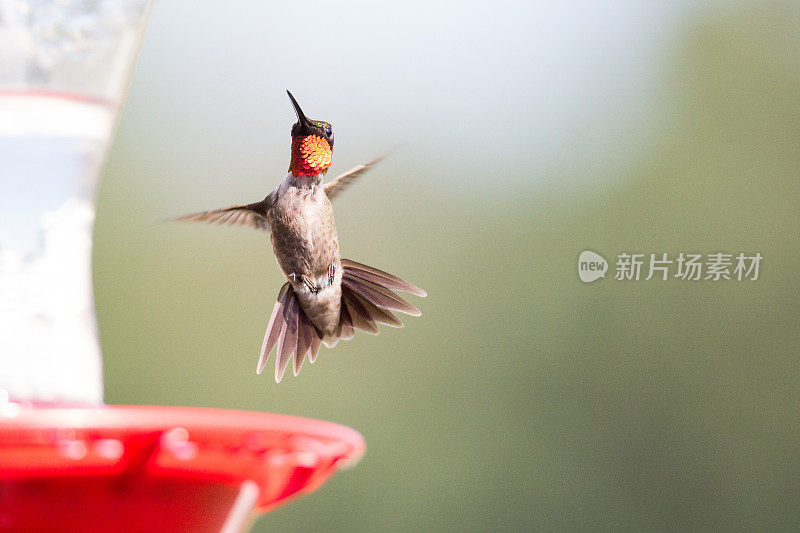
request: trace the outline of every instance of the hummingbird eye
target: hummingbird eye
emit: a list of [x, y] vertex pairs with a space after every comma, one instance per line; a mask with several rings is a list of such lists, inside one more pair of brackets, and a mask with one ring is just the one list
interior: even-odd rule
[[333, 135], [332, 134], [332, 129], [330, 125], [327, 125], [325, 128], [325, 132], [327, 136]]

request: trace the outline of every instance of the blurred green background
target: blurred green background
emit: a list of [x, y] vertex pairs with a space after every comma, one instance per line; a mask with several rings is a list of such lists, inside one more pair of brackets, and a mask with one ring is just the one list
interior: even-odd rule
[[[795, 3], [541, 3], [265, 4], [237, 1], [225, 4], [178, 1], [157, 3], [99, 193], [94, 264], [108, 403], [208, 406], [285, 413], [336, 421], [359, 429], [367, 439], [368, 453], [354, 470], [337, 474], [322, 489], [258, 520], [253, 531], [558, 530], [797, 530], [800, 525], [800, 424], [800, 292], [796, 274], [800, 258], [800, 6]], [[317, 362], [279, 384], [254, 372], [266, 322], [282, 280], [266, 236], [243, 228], [151, 224], [154, 219], [261, 199], [281, 180], [288, 164], [289, 129], [295, 118], [284, 92], [291, 88], [309, 116], [333, 122], [337, 137], [332, 176], [400, 142], [408, 143], [335, 202], [343, 256], [388, 270], [427, 289], [422, 318], [322, 350]], [[602, 281], [584, 285], [577, 276], [577, 256], [588, 248], [612, 261], [620, 252], [761, 252], [761, 278], [754, 282]]]

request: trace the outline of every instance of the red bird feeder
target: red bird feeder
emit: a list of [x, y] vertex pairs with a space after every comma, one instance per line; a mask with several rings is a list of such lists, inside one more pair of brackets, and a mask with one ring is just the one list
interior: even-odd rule
[[0, 407], [0, 531], [28, 532], [39, 531], [188, 531], [197, 532], [240, 531], [254, 512], [266, 512], [301, 494], [315, 490], [341, 466], [355, 463], [364, 452], [364, 440], [357, 431], [332, 423], [282, 415], [210, 409], [162, 407], [109, 406], [93, 408], [33, 407], [7, 402]]

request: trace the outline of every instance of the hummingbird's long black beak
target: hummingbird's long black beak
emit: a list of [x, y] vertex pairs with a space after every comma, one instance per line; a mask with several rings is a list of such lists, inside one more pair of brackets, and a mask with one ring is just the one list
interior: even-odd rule
[[309, 121], [304, 114], [302, 110], [290, 91], [287, 90], [287, 93], [293, 105], [299, 121], [302, 125], [309, 125]]

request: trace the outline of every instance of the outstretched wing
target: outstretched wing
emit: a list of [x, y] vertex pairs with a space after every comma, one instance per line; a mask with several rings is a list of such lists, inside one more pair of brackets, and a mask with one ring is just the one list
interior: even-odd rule
[[174, 221], [193, 222], [202, 222], [218, 224], [224, 224], [248, 226], [257, 229], [265, 231], [269, 231], [266, 215], [272, 203], [272, 195], [270, 195], [260, 202], [214, 210], [195, 213], [175, 218]]
[[365, 163], [352, 168], [336, 177], [334, 180], [324, 185], [324, 189], [329, 199], [333, 199], [338, 194], [345, 189], [359, 177], [365, 173], [391, 153], [391, 150]]

